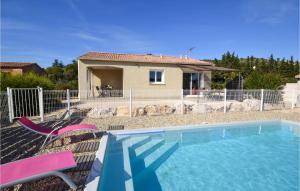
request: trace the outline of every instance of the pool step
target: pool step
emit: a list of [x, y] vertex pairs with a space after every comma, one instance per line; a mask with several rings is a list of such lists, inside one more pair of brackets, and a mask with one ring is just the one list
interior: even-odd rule
[[128, 149], [129, 147], [136, 148], [150, 141], [151, 141], [151, 137], [147, 136], [143, 136], [139, 137], [133, 138], [128, 138], [125, 140], [124, 140], [121, 142], [114, 143], [113, 148], [114, 149], [110, 150], [110, 153], [114, 153], [123, 152], [123, 149], [124, 147]]
[[145, 163], [145, 167], [148, 168], [155, 170], [156, 169], [166, 160], [171, 156], [171, 154], [177, 150], [179, 146], [179, 143], [177, 142], [173, 142], [175, 143], [166, 143], [159, 148], [150, 155], [148, 156], [144, 159]]
[[169, 156], [171, 156], [172, 153], [176, 151], [179, 146], [179, 143], [177, 142], [174, 142], [170, 143], [165, 143], [161, 145], [155, 150], [147, 156], [144, 158], [139, 157], [140, 159], [131, 162], [135, 162], [134, 166], [133, 173], [132, 173], [134, 177], [139, 176], [143, 176], [143, 174], [150, 170], [154, 171], [155, 170], [166, 160], [167, 160]]
[[165, 143], [164, 139], [154, 139], [145, 144], [135, 149], [135, 154], [136, 158], [144, 158], [153, 152], [160, 147]]
[[151, 137], [147, 136], [145, 137], [140, 137], [142, 138], [138, 141], [132, 143], [133, 142], [129, 142], [133, 144], [131, 144], [130, 148], [132, 149], [135, 149], [141, 146], [146, 144], [151, 141]]
[[125, 136], [121, 136], [116, 138], [117, 143], [118, 142], [122, 142], [130, 138], [132, 136], [127, 135]]

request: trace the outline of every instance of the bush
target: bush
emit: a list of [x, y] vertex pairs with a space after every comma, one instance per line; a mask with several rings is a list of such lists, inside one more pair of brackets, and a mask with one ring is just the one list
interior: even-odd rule
[[247, 89], [276, 89], [281, 85], [283, 84], [282, 79], [282, 78], [279, 74], [275, 73], [262, 73], [254, 71], [245, 79], [244, 87]]
[[211, 85], [211, 89], [224, 89], [225, 87], [225, 83], [212, 82]]
[[8, 87], [13, 88], [34, 88], [38, 86], [43, 88], [46, 89], [52, 89], [54, 88], [54, 84], [48, 78], [44, 76], [40, 76], [33, 73], [29, 73], [21, 75], [21, 74], [12, 75], [10, 74], [4, 73], [0, 73], [1, 84], [0, 89], [1, 87], [1, 91], [6, 91], [7, 86]]
[[78, 81], [76, 80], [72, 80], [68, 82], [59, 82], [55, 84], [55, 89], [58, 90], [64, 90], [69, 89], [74, 90], [78, 89]]

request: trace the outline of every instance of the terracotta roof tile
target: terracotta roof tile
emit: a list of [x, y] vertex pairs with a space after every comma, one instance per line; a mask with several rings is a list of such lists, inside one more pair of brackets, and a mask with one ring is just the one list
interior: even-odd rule
[[125, 54], [117, 53], [97, 52], [89, 52], [79, 57], [80, 60], [92, 60], [107, 61], [128, 62], [137, 62], [154, 63], [158, 63], [179, 64], [188, 64], [207, 65], [213, 65], [209, 62], [203, 61], [190, 58], [182, 57], [168, 56], [164, 56], [148, 54]]
[[32, 65], [36, 64], [37, 63], [25, 62], [0, 62], [0, 67], [3, 68], [21, 68]]

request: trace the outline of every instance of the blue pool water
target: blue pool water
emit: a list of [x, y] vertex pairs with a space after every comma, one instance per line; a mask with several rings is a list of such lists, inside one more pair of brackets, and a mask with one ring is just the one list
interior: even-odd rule
[[109, 135], [99, 189], [102, 191], [121, 191], [125, 190], [146, 191], [192, 191], [196, 190], [213, 191], [235, 190], [244, 191], [299, 191], [299, 147], [300, 125], [293, 123], [275, 121], [270, 122], [242, 123], [238, 124], [213, 126], [202, 128], [183, 128], [179, 130], [168, 130], [158, 133], [137, 134], [131, 135]]

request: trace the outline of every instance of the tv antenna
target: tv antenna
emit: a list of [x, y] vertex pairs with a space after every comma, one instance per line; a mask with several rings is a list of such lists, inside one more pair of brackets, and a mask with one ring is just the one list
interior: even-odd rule
[[188, 49], [187, 52], [187, 56], [190, 57], [191, 52], [197, 47], [192, 47]]

